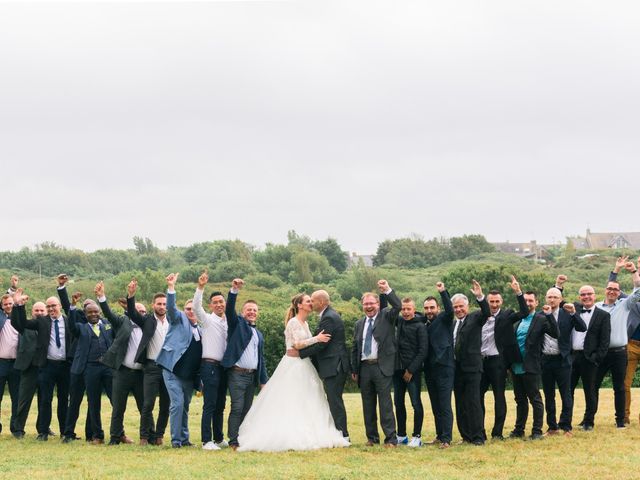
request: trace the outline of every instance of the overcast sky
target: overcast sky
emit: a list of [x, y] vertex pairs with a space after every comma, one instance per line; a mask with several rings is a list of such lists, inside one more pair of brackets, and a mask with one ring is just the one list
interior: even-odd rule
[[268, 242], [285, 243], [290, 228], [316, 239], [335, 237], [346, 250], [372, 254], [381, 240], [416, 234], [429, 238], [481, 234], [491, 241], [563, 242], [566, 236], [593, 231], [639, 231], [637, 212], [640, 139], [640, 4], [636, 1], [535, 1], [300, 2], [94, 3], [0, 3], [0, 153], [4, 218], [0, 250], [13, 250], [47, 241], [86, 250], [133, 247], [132, 236], [148, 237], [161, 247], [219, 239], [240, 239], [260, 247]]

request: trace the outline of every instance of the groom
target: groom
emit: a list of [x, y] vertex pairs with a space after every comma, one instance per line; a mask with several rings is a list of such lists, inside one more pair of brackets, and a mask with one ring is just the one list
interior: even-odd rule
[[350, 363], [349, 356], [345, 343], [345, 334], [344, 323], [339, 314], [331, 307], [329, 294], [324, 290], [316, 290], [311, 296], [313, 310], [319, 314], [319, 323], [314, 335], [323, 332], [331, 335], [330, 341], [325, 343], [319, 342], [303, 349], [299, 350], [299, 357], [304, 358], [313, 356], [314, 363], [322, 380], [330, 409], [336, 429], [342, 432], [343, 436], [348, 440], [347, 419], [346, 412], [342, 396], [346, 379], [350, 370]]

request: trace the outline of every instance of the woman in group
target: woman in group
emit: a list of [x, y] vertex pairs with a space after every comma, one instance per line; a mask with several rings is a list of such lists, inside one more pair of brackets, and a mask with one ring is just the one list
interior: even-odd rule
[[[304, 359], [285, 355], [247, 414], [240, 428], [238, 451], [270, 451], [307, 450], [349, 446], [339, 430], [335, 428], [320, 378], [309, 357]], [[302, 293], [294, 296], [285, 318], [285, 340], [287, 349], [301, 349], [318, 342], [328, 342], [331, 336], [322, 332], [313, 338], [306, 319], [312, 310], [312, 303], [309, 295]]]

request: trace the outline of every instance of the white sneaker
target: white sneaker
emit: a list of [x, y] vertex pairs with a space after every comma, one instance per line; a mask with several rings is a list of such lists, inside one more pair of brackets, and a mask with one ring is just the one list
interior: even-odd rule
[[411, 441], [408, 443], [408, 447], [420, 447], [422, 446], [422, 442], [420, 437], [412, 437]]
[[221, 448], [212, 441], [208, 441], [210, 442], [206, 442], [201, 449], [211, 451], [220, 450]]
[[397, 436], [397, 442], [398, 446], [403, 445], [407, 445], [408, 443], [408, 437], [406, 436]]
[[216, 444], [220, 449], [227, 448], [230, 446], [226, 440], [223, 440], [219, 442], [215, 442], [215, 446]]

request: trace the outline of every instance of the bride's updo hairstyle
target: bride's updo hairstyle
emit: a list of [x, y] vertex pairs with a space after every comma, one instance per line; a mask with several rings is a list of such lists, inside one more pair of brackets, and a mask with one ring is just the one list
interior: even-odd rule
[[298, 314], [300, 304], [303, 302], [304, 298], [307, 294], [303, 292], [296, 295], [292, 298], [291, 303], [286, 313], [284, 323], [286, 327], [289, 320]]

